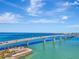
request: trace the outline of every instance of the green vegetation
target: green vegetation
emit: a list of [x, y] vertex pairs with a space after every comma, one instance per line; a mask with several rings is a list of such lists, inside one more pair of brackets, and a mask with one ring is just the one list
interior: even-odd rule
[[7, 49], [0, 52], [0, 59], [4, 59], [5, 57], [10, 56], [16, 52], [14, 50], [10, 51], [11, 50]]

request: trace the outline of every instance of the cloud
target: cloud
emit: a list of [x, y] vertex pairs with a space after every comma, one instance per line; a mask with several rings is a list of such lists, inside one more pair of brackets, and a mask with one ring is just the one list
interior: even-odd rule
[[58, 2], [56, 5], [57, 7], [55, 11], [58, 12], [66, 12], [64, 11], [68, 10], [69, 6], [70, 8], [70, 4], [67, 0], [66, 2]]
[[56, 10], [58, 12], [62, 12], [73, 6], [74, 6], [78, 5], [79, 7], [79, 0], [75, 0], [74, 2], [69, 2], [67, 1], [62, 3], [61, 1], [61, 3], [57, 3], [57, 7], [58, 6]]
[[62, 20], [66, 20], [70, 17], [66, 16], [62, 16], [61, 18]]
[[52, 20], [44, 19], [40, 19], [38, 20], [32, 20], [28, 22], [31, 23], [36, 23], [47, 24], [47, 23], [49, 24], [53, 23], [51, 24], [61, 23], [63, 23], [58, 20]]
[[72, 6], [79, 5], [79, 0], [76, 0], [72, 2], [66, 2], [66, 6], [70, 6], [71, 7]]
[[41, 24], [50, 23], [58, 23], [58, 19], [57, 21], [53, 20], [55, 21], [51, 20], [44, 19], [40, 19], [38, 20], [31, 20], [30, 23], [43, 23]]
[[64, 16], [59, 19], [45, 19], [33, 20], [27, 21], [30, 23], [43, 23], [41, 24], [50, 23], [48, 24], [52, 23], [52, 24], [65, 23], [67, 21], [68, 17], [66, 16]]
[[[75, 5], [79, 5], [79, 0], [76, 1], [71, 2], [67, 1], [63, 2], [58, 2], [55, 4], [55, 8], [52, 9], [48, 11], [44, 12], [45, 17], [46, 16], [50, 16], [48, 17], [52, 16], [56, 16], [54, 15], [58, 16], [62, 13], [66, 12], [70, 9], [68, 8], [72, 8], [74, 6], [79, 7]], [[43, 15], [43, 14], [42, 13], [42, 15]]]
[[29, 14], [29, 15], [36, 16], [42, 12], [41, 10], [40, 12], [41, 7], [45, 4], [41, 1], [43, 0], [30, 0], [30, 6], [26, 9]]
[[66, 23], [66, 22], [69, 18], [69, 16], [62, 16], [60, 19], [61, 23]]
[[[44, 5], [48, 3], [46, 2], [42, 0], [30, 0], [30, 6], [25, 10], [27, 11], [29, 15], [36, 16], [41, 15], [39, 16], [44, 15], [54, 14], [58, 12], [62, 12], [68, 9], [69, 7], [69, 2], [65, 2], [61, 3], [60, 2], [56, 3], [55, 9], [54, 7], [53, 9], [51, 4], [51, 6], [50, 6], [52, 9], [49, 11], [48, 10], [44, 11], [41, 9], [43, 6], [46, 6]], [[49, 5], [50, 4], [48, 4], [48, 5]]]
[[23, 16], [17, 15], [19, 14], [15, 14], [8, 12], [5, 13], [0, 15], [0, 23], [19, 23], [19, 22], [22, 17]]
[[69, 6], [69, 2], [64, 2], [62, 3], [57, 3], [57, 7], [56, 12], [62, 12], [68, 9], [70, 5]]
[[[42, 14], [42, 15], [51, 17], [54, 16], [60, 16], [62, 12], [63, 13], [64, 12], [70, 7], [69, 2], [58, 2], [55, 4], [56, 6], [50, 10], [48, 10], [43, 13]], [[51, 7], [52, 7], [52, 6], [51, 5]]]
[[75, 1], [72, 3], [69, 4], [71, 5], [79, 5], [79, 1], [77, 1], [79, 0]]

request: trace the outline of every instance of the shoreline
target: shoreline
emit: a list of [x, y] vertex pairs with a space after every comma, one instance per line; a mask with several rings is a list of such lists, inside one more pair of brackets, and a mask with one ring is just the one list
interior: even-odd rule
[[0, 52], [0, 58], [5, 59], [18, 59], [23, 56], [28, 55], [32, 53], [32, 49], [28, 48], [21, 47], [17, 47], [15, 48], [9, 49], [1, 51]]

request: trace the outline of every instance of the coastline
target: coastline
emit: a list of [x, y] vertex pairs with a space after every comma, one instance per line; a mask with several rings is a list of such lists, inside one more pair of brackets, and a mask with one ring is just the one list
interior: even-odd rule
[[18, 59], [22, 56], [28, 55], [32, 53], [32, 49], [28, 48], [20, 47], [15, 47], [15, 48], [4, 50], [0, 52], [0, 57], [3, 59]]

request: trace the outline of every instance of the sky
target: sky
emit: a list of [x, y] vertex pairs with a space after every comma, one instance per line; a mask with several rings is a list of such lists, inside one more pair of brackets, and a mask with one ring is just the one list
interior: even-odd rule
[[54, 33], [69, 32], [79, 32], [79, 0], [0, 0], [0, 32], [46, 32], [50, 33], [49, 32], [51, 33], [56, 32]]

